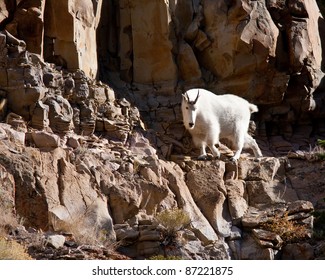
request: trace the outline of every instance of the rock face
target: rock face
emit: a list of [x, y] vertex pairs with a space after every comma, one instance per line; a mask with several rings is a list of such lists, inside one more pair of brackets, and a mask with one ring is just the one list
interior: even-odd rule
[[[251, 1], [247, 0], [227, 1], [205, 1], [183, 1], [156, 3], [149, 1], [119, 1], [116, 5], [111, 2], [103, 4], [104, 8], [113, 11], [101, 27], [100, 39], [107, 35], [111, 42], [108, 47], [111, 57], [107, 59], [107, 49], [100, 49], [99, 54], [103, 61], [107, 61], [110, 70], [119, 72], [121, 79], [132, 85], [129, 95], [138, 105], [146, 120], [154, 129], [177, 140], [182, 140], [179, 106], [181, 90], [199, 86], [208, 88], [217, 94], [228, 92], [241, 96], [260, 106], [260, 113], [256, 119], [258, 122], [257, 133], [262, 137], [284, 136], [291, 143], [286, 149], [304, 148], [305, 137], [311, 137], [313, 129], [320, 136], [324, 131], [323, 125], [315, 127], [316, 122], [323, 123], [323, 106], [324, 92], [322, 81], [324, 75], [322, 69], [322, 32], [324, 21], [315, 1], [284, 2], [280, 1]], [[279, 139], [272, 144], [277, 152], [284, 149]], [[109, 74], [102, 66], [102, 76], [104, 80]], [[173, 142], [173, 147], [178, 151], [183, 148]], [[120, 26], [118, 33], [113, 26]], [[141, 17], [141, 13], [151, 16]], [[145, 40], [149, 45], [142, 45]]]
[[[307, 239], [313, 227], [313, 218], [311, 214], [315, 207], [323, 209], [324, 186], [319, 185], [323, 163], [304, 163], [309, 169], [308, 174], [313, 178], [307, 185], [305, 180], [295, 181], [298, 176], [303, 176], [301, 169], [301, 160], [293, 160], [286, 158], [264, 158], [258, 161], [251, 158], [241, 158], [237, 165], [219, 160], [202, 162], [178, 157], [175, 162], [158, 159], [156, 154], [146, 155], [132, 152], [129, 148], [109, 144], [108, 142], [87, 136], [79, 136], [80, 145], [75, 148], [65, 146], [60, 142], [58, 147], [52, 147], [43, 153], [40, 149], [13, 142], [9, 134], [15, 130], [2, 123], [3, 133], [0, 151], [1, 183], [2, 189], [0, 200], [7, 213], [14, 213], [25, 219], [25, 226], [67, 234], [87, 236], [91, 234], [92, 240], [102, 238], [107, 242], [119, 241], [122, 245], [119, 251], [133, 258], [148, 257], [155, 255], [175, 255], [184, 258], [193, 259], [313, 259], [317, 257]], [[180, 208], [189, 216], [190, 224], [178, 231], [174, 241], [161, 228], [155, 219], [156, 215], [166, 209]], [[274, 229], [276, 223], [287, 223], [280, 229], [290, 231], [286, 236]], [[52, 247], [68, 246], [64, 238], [59, 236], [60, 245], [53, 243]], [[38, 249], [35, 257], [44, 258]], [[298, 238], [306, 241], [301, 243]], [[292, 231], [291, 227], [298, 229]]]
[[[78, 236], [93, 237], [88, 243], [104, 241], [108, 244], [119, 243], [121, 252], [133, 258], [143, 258], [155, 255], [176, 256], [188, 259], [311, 259], [323, 257], [323, 243], [309, 243], [314, 220], [312, 211], [324, 209], [323, 161], [312, 162], [308, 154], [299, 150], [308, 147], [314, 138], [324, 137], [324, 104], [322, 48], [324, 22], [315, 1], [251, 1], [247, 0], [225, 1], [198, 0], [188, 1], [83, 0], [11, 1], [0, 2], [0, 194], [0, 213], [22, 217], [30, 231], [37, 230], [50, 231], [43, 238], [54, 239], [47, 255], [34, 251], [35, 258], [55, 258], [54, 247], [58, 249], [58, 258], [68, 258], [69, 246], [78, 246]], [[258, 141], [265, 157], [257, 160], [244, 154], [236, 164], [228, 161], [229, 150], [221, 144], [222, 156], [220, 160], [201, 162], [192, 157], [196, 152], [181, 122], [180, 103], [181, 90], [196, 86], [208, 88], [217, 93], [231, 92], [259, 105], [260, 113], [254, 117]], [[165, 210], [181, 208], [191, 221], [172, 234], [158, 224], [156, 216]], [[76, 248], [74, 258], [85, 258], [84, 251], [95, 252], [104, 259], [107, 251]], [[278, 223], [293, 231], [285, 233], [274, 229]], [[94, 79], [99, 76], [111, 86]], [[0, 218], [0, 226], [7, 223]]]
[[[0, 21], [11, 34], [25, 41], [29, 52], [36, 53], [50, 62], [73, 69], [81, 69], [91, 78], [96, 77], [98, 68], [97, 59], [97, 50], [96, 31], [100, 20], [100, 16], [102, 1], [86, 1], [80, 0], [58, 1], [51, 1], [38, 0], [34, 1], [21, 1], [16, 7], [16, 1], [8, 1], [0, 7], [1, 14]], [[56, 12], [60, 9], [60, 13]]]

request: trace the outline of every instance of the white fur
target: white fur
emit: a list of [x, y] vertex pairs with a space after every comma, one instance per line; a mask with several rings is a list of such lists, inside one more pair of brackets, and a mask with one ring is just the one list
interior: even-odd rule
[[[216, 95], [209, 91], [202, 89], [195, 88], [187, 91], [183, 96], [182, 101], [182, 112], [184, 125], [191, 135], [194, 143], [201, 150], [199, 159], [207, 159], [206, 147], [209, 147], [215, 157], [220, 158], [220, 153], [216, 146], [221, 138], [225, 138], [231, 141], [235, 152], [231, 160], [235, 161], [239, 159], [241, 153], [244, 145], [252, 149], [256, 157], [263, 156], [256, 142], [248, 133], [249, 124], [251, 113], [259, 111], [257, 106], [240, 97], [231, 94], [221, 95]], [[199, 91], [199, 97], [197, 97]], [[192, 122], [192, 128], [190, 125]], [[196, 98], [197, 102], [195, 103]]]

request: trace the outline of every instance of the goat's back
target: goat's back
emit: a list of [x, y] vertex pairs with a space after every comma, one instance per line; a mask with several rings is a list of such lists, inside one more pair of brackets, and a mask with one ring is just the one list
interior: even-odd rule
[[258, 111], [258, 107], [250, 103], [246, 100], [238, 96], [231, 94], [217, 95], [207, 90], [203, 89], [192, 89], [186, 92], [191, 100], [195, 100], [199, 91], [200, 95], [197, 104], [200, 109], [198, 113], [206, 115], [210, 115], [212, 112], [216, 114], [220, 117], [228, 115], [229, 116], [240, 116], [244, 115], [246, 116]]
[[239, 125], [245, 129], [248, 129], [249, 121], [251, 113], [257, 111], [257, 106], [248, 102], [247, 100], [232, 94], [217, 95], [209, 91], [202, 89], [193, 89], [186, 92], [191, 100], [195, 100], [199, 91], [200, 95], [197, 103], [198, 107], [197, 118], [197, 132], [204, 130], [208, 133], [217, 130], [219, 130], [221, 134], [227, 137], [235, 133]]

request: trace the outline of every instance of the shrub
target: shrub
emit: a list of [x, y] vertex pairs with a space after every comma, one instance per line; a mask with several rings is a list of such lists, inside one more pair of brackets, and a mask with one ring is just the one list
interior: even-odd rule
[[275, 233], [279, 235], [285, 243], [289, 243], [296, 242], [300, 240], [305, 239], [308, 235], [309, 231], [308, 230], [307, 225], [300, 224], [295, 221], [289, 220], [288, 217], [288, 213], [287, 213], [283, 216], [274, 216], [274, 217], [271, 221], [261, 224], [261, 228]]
[[27, 254], [24, 246], [20, 244], [15, 241], [9, 241], [2, 237], [0, 237], [0, 260], [30, 260], [32, 259], [29, 254]]
[[156, 215], [156, 219], [159, 223], [161, 225], [168, 231], [171, 232], [175, 232], [180, 230], [184, 228], [190, 223], [190, 219], [189, 216], [184, 210], [180, 209], [173, 209], [169, 210], [165, 210]]
[[189, 216], [184, 210], [180, 209], [172, 209], [170, 210], [168, 209], [163, 211], [156, 215], [156, 219], [158, 223], [162, 226], [166, 235], [171, 236], [175, 236], [178, 231], [183, 229], [190, 224], [191, 221]]

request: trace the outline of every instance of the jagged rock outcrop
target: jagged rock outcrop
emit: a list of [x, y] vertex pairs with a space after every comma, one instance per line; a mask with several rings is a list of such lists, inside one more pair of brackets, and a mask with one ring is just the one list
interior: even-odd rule
[[[257, 160], [243, 156], [238, 165], [221, 161], [209, 161], [203, 162], [177, 157], [175, 162], [158, 159], [156, 154], [141, 156], [124, 147], [110, 145], [104, 140], [79, 135], [79, 145], [75, 148], [67, 147], [60, 142], [59, 147], [53, 147], [46, 152], [11, 141], [9, 132], [15, 130], [2, 123], [3, 133], [0, 151], [1, 183], [4, 188], [0, 198], [5, 204], [6, 211], [12, 212], [24, 218], [26, 226], [59, 232], [68, 234], [74, 227], [80, 230], [97, 229], [92, 235], [105, 233], [105, 240], [122, 242], [121, 252], [133, 257], [168, 254], [197, 259], [247, 259], [316, 258], [320, 256], [312, 251], [313, 245], [308, 243], [308, 238], [313, 227], [313, 218], [311, 214], [315, 207], [323, 209], [325, 190], [318, 183], [322, 175], [321, 163], [303, 163], [309, 167], [309, 175], [315, 178], [307, 184], [304, 180], [296, 183], [295, 178], [301, 176], [301, 160], [284, 158], [265, 158]], [[155, 215], [165, 209], [182, 208], [189, 216], [191, 223], [186, 229], [182, 229], [177, 237], [183, 245], [165, 243], [167, 239], [155, 220]], [[278, 233], [263, 225], [282, 219], [305, 226], [302, 238], [307, 238], [304, 243], [288, 242]], [[289, 247], [296, 243], [297, 249], [290, 252]]]
[[[26, 42], [28, 52], [35, 53], [43, 57], [49, 62], [72, 69], [82, 69], [90, 78], [96, 78], [98, 66], [97, 59], [97, 49], [96, 32], [100, 18], [102, 1], [86, 1], [80, 0], [58, 1], [46, 1], [42, 0], [30, 1], [18, 1], [13, 0], [4, 2], [0, 8], [2, 16], [0, 22], [13, 36], [17, 37]], [[56, 12], [60, 9], [60, 13]]]

